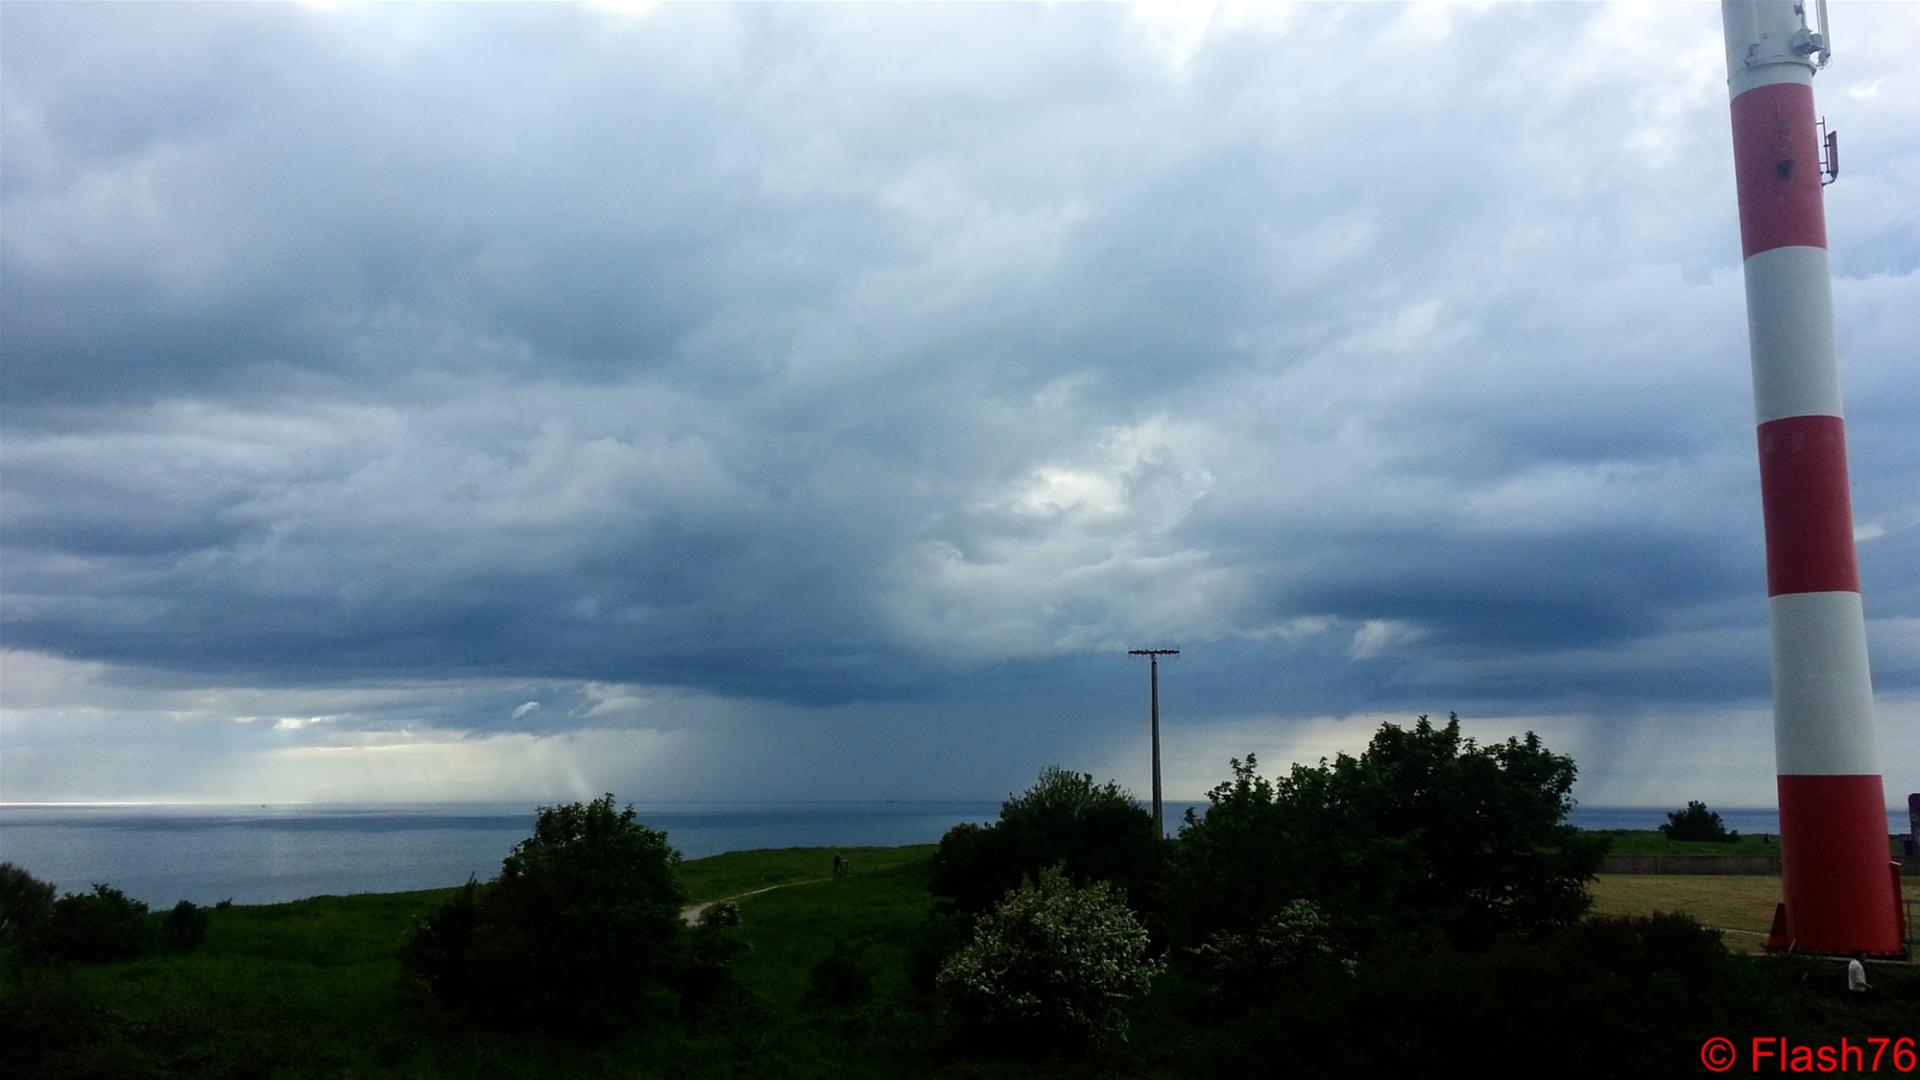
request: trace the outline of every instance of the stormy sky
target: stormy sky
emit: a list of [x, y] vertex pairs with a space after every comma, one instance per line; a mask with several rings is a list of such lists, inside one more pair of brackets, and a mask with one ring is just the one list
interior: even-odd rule
[[[1179, 645], [1161, 674], [1169, 796], [1196, 798], [1250, 750], [1272, 765], [1360, 747], [1382, 719], [1458, 711], [1482, 738], [1535, 730], [1578, 761], [1587, 804], [1772, 803], [1764, 559], [1718, 6], [1228, 6], [400, 6], [5, 4], [0, 28], [0, 800], [320, 800], [1000, 797], [1055, 761], [1147, 789], [1145, 671], [1128, 646]], [[1920, 85], [1912, 5], [1834, 4], [1836, 58], [1815, 89], [1845, 155], [1827, 203], [1861, 563], [1890, 802], [1920, 783]]]

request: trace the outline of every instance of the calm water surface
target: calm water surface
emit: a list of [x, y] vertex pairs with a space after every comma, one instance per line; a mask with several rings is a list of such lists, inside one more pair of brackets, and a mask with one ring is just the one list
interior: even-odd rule
[[[530, 835], [536, 806], [516, 803], [366, 806], [0, 806], [0, 861], [14, 862], [65, 890], [84, 890], [94, 882], [107, 882], [150, 904], [169, 906], [182, 898], [205, 904], [229, 898], [241, 903], [270, 903], [316, 895], [437, 888], [494, 875], [514, 843]], [[998, 815], [999, 801], [961, 802], [678, 803], [634, 804], [642, 822], [668, 832], [671, 842], [688, 858], [767, 847], [932, 843], [957, 822], [990, 820]]]
[[[169, 906], [182, 898], [205, 904], [229, 898], [241, 903], [271, 903], [318, 895], [436, 888], [494, 875], [513, 844], [529, 835], [535, 812], [533, 803], [316, 806], [0, 806], [0, 861], [14, 862], [65, 890], [84, 890], [94, 882], [107, 882], [152, 905]], [[952, 824], [995, 819], [999, 801], [951, 802], [833, 802], [635, 803], [642, 822], [666, 832], [688, 859], [757, 847], [893, 845], [935, 842]], [[1654, 828], [1666, 820], [1662, 809], [1580, 807], [1571, 820], [1585, 828]], [[1776, 809], [1721, 809], [1724, 822], [1743, 833], [1778, 833]], [[1188, 803], [1168, 803], [1166, 817], [1172, 830]], [[1889, 813], [1889, 832], [1905, 832], [1905, 815]]]

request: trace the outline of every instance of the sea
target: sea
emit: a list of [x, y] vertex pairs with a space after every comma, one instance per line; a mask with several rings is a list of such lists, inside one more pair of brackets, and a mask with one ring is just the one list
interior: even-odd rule
[[[156, 908], [178, 902], [263, 904], [317, 896], [439, 888], [492, 877], [514, 844], [529, 835], [536, 811], [533, 803], [453, 803], [247, 806], [0, 804], [0, 862], [11, 862], [66, 891], [83, 891], [105, 882]], [[999, 815], [999, 801], [634, 802], [640, 821], [665, 832], [686, 859], [733, 851], [783, 847], [888, 846], [935, 842], [958, 822], [989, 822]], [[1578, 807], [1571, 823], [1590, 829], [1653, 829], [1666, 820], [1662, 808]], [[1725, 825], [1746, 834], [1779, 832], [1774, 809], [1719, 809]], [[1204, 814], [1205, 804], [1167, 803], [1166, 818], [1171, 832], [1189, 806]], [[1889, 811], [1889, 833], [1907, 831], [1906, 813]]]

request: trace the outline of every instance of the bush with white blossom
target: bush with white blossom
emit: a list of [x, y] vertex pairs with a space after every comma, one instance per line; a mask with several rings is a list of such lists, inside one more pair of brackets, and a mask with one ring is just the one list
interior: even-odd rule
[[972, 938], [945, 962], [936, 983], [948, 1006], [965, 1022], [1017, 1038], [1058, 1039], [1096, 1047], [1126, 1039], [1126, 1005], [1145, 996], [1165, 964], [1147, 957], [1148, 933], [1129, 909], [1121, 891], [1102, 881], [1078, 889], [1055, 868], [1014, 890], [977, 922]]

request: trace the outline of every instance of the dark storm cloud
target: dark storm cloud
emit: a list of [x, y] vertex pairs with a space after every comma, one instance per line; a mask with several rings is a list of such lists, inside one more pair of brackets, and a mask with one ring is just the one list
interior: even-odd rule
[[[251, 740], [414, 727], [498, 736], [716, 725], [713, 701], [749, 701], [791, 717], [942, 724], [975, 705], [1002, 736], [1044, 714], [1059, 740], [1094, 746], [1122, 645], [1179, 639], [1210, 719], [1460, 706], [1500, 713], [1758, 705], [1766, 696], [1764, 582], [1718, 29], [1709, 12], [1499, 5], [1483, 12], [1317, 4], [1246, 25], [1110, 8], [664, 7], [632, 20], [585, 9], [7, 6], [0, 259], [3, 640], [9, 650], [111, 667], [66, 703], [142, 678], [220, 693], [174, 710], [220, 716], [248, 693], [286, 693], [275, 722], [237, 727]], [[1920, 445], [1910, 439], [1920, 242], [1911, 208], [1910, 77], [1865, 33], [1850, 76], [1822, 75], [1823, 102], [1859, 133], [1832, 207], [1862, 553], [1882, 692], [1919, 689]], [[683, 688], [669, 705], [607, 686]]]

